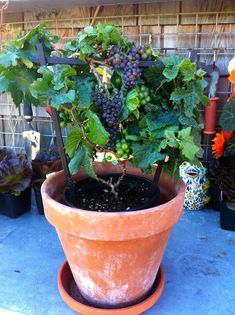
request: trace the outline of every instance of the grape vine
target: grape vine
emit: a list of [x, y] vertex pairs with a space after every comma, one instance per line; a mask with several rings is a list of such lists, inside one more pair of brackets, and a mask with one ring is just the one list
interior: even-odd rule
[[[197, 65], [189, 60], [179, 56], [160, 58], [154, 54], [150, 45], [140, 46], [123, 37], [119, 30], [111, 23], [85, 27], [83, 31], [79, 33], [77, 39], [70, 40], [59, 52], [60, 56], [78, 58], [87, 63], [79, 66], [64, 64], [59, 64], [52, 66], [40, 66], [34, 62], [37, 55], [36, 44], [40, 41], [43, 45], [46, 59], [58, 52], [54, 45], [58, 39], [54, 36], [42, 25], [37, 26], [27, 34], [10, 43], [0, 55], [0, 93], [9, 92], [17, 106], [25, 99], [33, 105], [46, 104], [57, 109], [60, 116], [62, 129], [69, 125], [70, 130], [65, 147], [66, 152], [70, 158], [70, 169], [72, 173], [77, 173], [82, 165], [89, 176], [97, 178], [93, 168], [93, 162], [96, 156], [96, 152], [110, 152], [113, 164], [130, 159], [132, 165], [147, 173], [151, 173], [153, 164], [164, 160], [169, 155], [169, 161], [165, 163], [163, 169], [177, 180], [179, 164], [185, 160], [195, 163], [202, 154], [200, 146], [199, 102], [207, 106], [208, 100], [204, 93], [206, 83], [203, 70], [197, 69]], [[161, 65], [143, 69], [140, 62], [149, 60], [161, 61]], [[104, 157], [104, 161], [110, 161], [110, 159]]]

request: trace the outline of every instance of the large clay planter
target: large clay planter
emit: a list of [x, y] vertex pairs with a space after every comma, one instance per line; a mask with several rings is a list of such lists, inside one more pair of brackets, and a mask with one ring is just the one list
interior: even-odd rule
[[[185, 186], [181, 180], [175, 185], [170, 177], [163, 174], [160, 179], [160, 187], [163, 204], [144, 210], [129, 212], [107, 213], [87, 211], [69, 207], [59, 203], [64, 189], [64, 175], [62, 171], [46, 179], [42, 187], [42, 196], [46, 218], [56, 229], [65, 253], [75, 281], [83, 297], [96, 306], [103, 307], [122, 307], [136, 303], [147, 296], [154, 282], [172, 229], [181, 216], [183, 209]], [[97, 174], [120, 173], [120, 168], [111, 164], [105, 165], [96, 163], [95, 168]], [[127, 166], [128, 173], [149, 178], [137, 169]], [[81, 172], [75, 176], [75, 180], [87, 177]]]
[[216, 126], [216, 119], [217, 103], [219, 99], [220, 98], [217, 97], [213, 98], [209, 98], [210, 105], [205, 107], [205, 124], [204, 131], [202, 131], [206, 134], [213, 134], [217, 131], [215, 130]]

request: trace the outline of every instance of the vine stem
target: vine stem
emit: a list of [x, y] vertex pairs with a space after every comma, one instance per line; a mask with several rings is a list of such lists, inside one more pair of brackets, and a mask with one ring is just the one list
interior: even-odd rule
[[98, 64], [103, 65], [108, 67], [110, 66], [109, 64], [111, 60], [112, 62], [113, 57], [108, 58], [104, 60], [97, 60], [90, 57], [86, 57], [86, 61], [90, 64]]
[[118, 197], [118, 192], [116, 190], [117, 186], [118, 187], [125, 176], [126, 174], [126, 166], [125, 161], [121, 161], [122, 169], [122, 175], [119, 177], [117, 182], [113, 184], [112, 178], [109, 180], [105, 180], [99, 177], [97, 177], [97, 180], [106, 185], [110, 187], [111, 188], [111, 192], [114, 196], [116, 200]]
[[[97, 180], [106, 185], [110, 187], [112, 193], [117, 200], [118, 196], [118, 192], [116, 190], [116, 189], [120, 184], [126, 174], [126, 168], [125, 161], [121, 161], [122, 169], [122, 174], [118, 179], [117, 183], [113, 183], [112, 178], [109, 180], [105, 180], [97, 176]], [[111, 60], [113, 58], [110, 58], [104, 61], [100, 61], [92, 59], [93, 58], [86, 57], [86, 60], [90, 67], [92, 73], [93, 73], [97, 80], [100, 88], [104, 88], [105, 87], [105, 83], [101, 80], [101, 78], [95, 68], [95, 64], [99, 64], [103, 65], [108, 66], [106, 62]], [[100, 149], [88, 139], [87, 138], [84, 130], [82, 126], [81, 126], [83, 134], [83, 139], [97, 152], [101, 153], [106, 152], [110, 152], [110, 150], [109, 150], [103, 149], [105, 148]], [[116, 156], [113, 152], [112, 153]]]
[[[120, 161], [122, 166], [122, 174], [119, 178], [117, 182], [114, 184], [112, 183], [112, 179], [108, 180], [105, 180], [99, 177], [97, 177], [97, 180], [111, 188], [111, 193], [113, 193], [116, 199], [118, 196], [118, 194], [115, 189], [117, 188], [123, 179], [126, 174], [126, 166], [125, 161]], [[106, 152], [114, 154], [116, 158], [116, 156], [114, 152], [110, 152], [110, 150], [104, 149], [105, 148], [100, 149], [95, 145], [87, 139], [85, 132], [82, 126], [80, 126], [83, 134], [83, 139], [97, 152], [99, 153], [103, 153]]]

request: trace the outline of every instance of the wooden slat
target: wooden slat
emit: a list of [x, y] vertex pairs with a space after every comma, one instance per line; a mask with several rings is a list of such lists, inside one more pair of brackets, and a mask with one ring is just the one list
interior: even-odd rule
[[[52, 22], [45, 22], [48, 26], [50, 28], [67, 28], [71, 27], [73, 21], [74, 28], [75, 27], [83, 27], [89, 24], [89, 8], [87, 7], [80, 7], [74, 6], [76, 7], [72, 7], [65, 9], [57, 9], [59, 8], [44, 10], [37, 10], [33, 11], [25, 12], [25, 21], [39, 21], [37, 22], [43, 21], [52, 20]], [[27, 23], [26, 28], [29, 29], [36, 25], [34, 24], [36, 23], [29, 23], [31, 22]], [[61, 21], [58, 23], [54, 22], [57, 20], [66, 20], [67, 18], [67, 21]]]
[[139, 4], [138, 6], [138, 10], [140, 15], [144, 15], [145, 16], [141, 17], [141, 21], [142, 25], [157, 25], [158, 23], [158, 18], [150, 15], [162, 13], [160, 14], [172, 13], [172, 15], [168, 16], [160, 17], [160, 24], [163, 25], [176, 24], [176, 15], [175, 13], [179, 12], [179, 1], [178, 3], [177, 1], [170, 4], [168, 3], [163, 3], [143, 4]]

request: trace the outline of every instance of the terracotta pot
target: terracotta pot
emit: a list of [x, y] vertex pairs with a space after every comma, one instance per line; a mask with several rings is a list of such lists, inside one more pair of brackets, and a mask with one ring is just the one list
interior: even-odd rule
[[205, 124], [204, 131], [202, 131], [206, 134], [213, 134], [217, 131], [215, 130], [216, 126], [216, 112], [217, 106], [216, 106], [219, 99], [220, 98], [217, 97], [213, 98], [209, 98], [210, 105], [206, 107], [205, 108]]
[[[56, 229], [65, 253], [75, 281], [83, 297], [95, 306], [111, 308], [131, 305], [145, 298], [151, 289], [155, 279], [171, 232], [174, 225], [180, 218], [183, 208], [185, 185], [181, 180], [175, 185], [169, 176], [162, 174], [160, 180], [161, 200], [162, 204], [153, 208], [130, 212], [103, 213], [77, 209], [66, 206], [60, 203], [65, 184], [63, 172], [58, 172], [46, 180], [42, 186], [42, 196], [46, 218]], [[95, 168], [97, 174], [120, 173], [121, 169], [111, 164], [96, 163]], [[151, 177], [144, 174], [138, 169], [127, 166], [127, 172], [133, 175]], [[87, 177], [82, 171], [74, 177], [75, 181]]]

